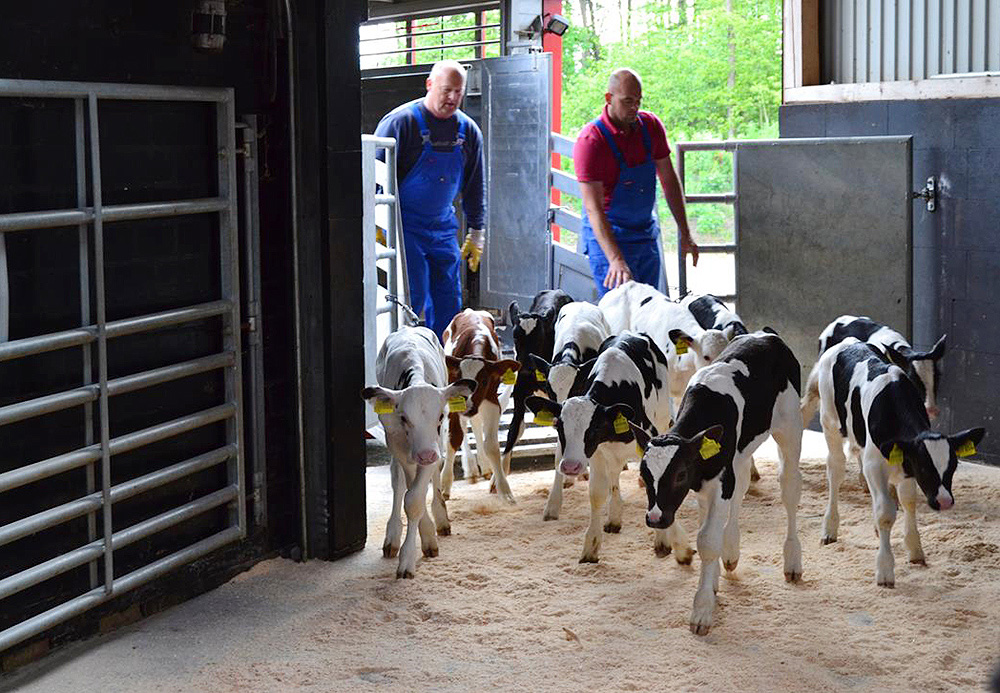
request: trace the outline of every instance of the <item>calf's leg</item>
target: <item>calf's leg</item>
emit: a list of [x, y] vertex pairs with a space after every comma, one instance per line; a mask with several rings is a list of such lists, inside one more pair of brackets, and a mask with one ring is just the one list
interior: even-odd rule
[[887, 476], [881, 455], [874, 448], [870, 441], [863, 454], [863, 467], [867, 483], [871, 493], [874, 518], [879, 538], [879, 546], [876, 565], [876, 581], [879, 586], [894, 588], [894, 558], [892, 553], [890, 535], [896, 516], [896, 504], [889, 492]]
[[427, 490], [431, 475], [434, 471], [434, 464], [418, 467], [403, 499], [403, 503], [407, 518], [407, 531], [399, 555], [399, 562], [396, 578], [410, 578], [414, 576], [417, 557], [416, 539], [419, 533], [425, 555], [437, 555], [437, 542], [433, 529], [433, 524], [426, 518]]
[[399, 551], [402, 537], [402, 524], [401, 515], [404, 495], [407, 488], [405, 475], [401, 464], [394, 455], [390, 462], [390, 473], [393, 496], [392, 506], [386, 527], [386, 532], [383, 547], [383, 556], [387, 558], [396, 557]]
[[828, 449], [826, 466], [828, 485], [828, 503], [823, 522], [823, 531], [821, 539], [821, 545], [826, 545], [837, 541], [840, 517], [839, 518], [838, 501], [839, 491], [844, 478], [846, 461], [844, 454], [844, 442], [839, 430], [839, 424], [823, 416], [822, 425]]
[[729, 513], [729, 502], [721, 498], [721, 484], [714, 480], [708, 489], [703, 488], [698, 503], [706, 503], [705, 522], [698, 531], [697, 546], [701, 561], [701, 572], [689, 623], [691, 632], [697, 635], [706, 635], [713, 624], [716, 593], [720, 571], [719, 558], [722, 550], [724, 529]]
[[579, 563], [597, 563], [602, 537], [602, 520], [604, 507], [607, 502], [610, 486], [606, 466], [599, 453], [591, 459], [590, 468], [590, 478], [588, 486], [591, 512], [589, 525], [585, 538], [583, 552]]
[[[476, 434], [477, 444], [482, 456], [488, 461], [493, 473], [493, 482], [501, 499], [510, 504], [514, 504], [515, 500], [508, 481], [501, 459], [498, 438], [498, 433], [500, 417], [500, 409], [497, 404], [487, 401], [483, 401], [473, 422], [473, 429]], [[478, 419], [479, 429], [475, 427]]]
[[778, 472], [782, 501], [786, 511], [787, 526], [783, 549], [784, 573], [786, 581], [793, 582], [801, 579], [802, 571], [801, 545], [797, 533], [797, 511], [801, 496], [802, 480], [800, 466], [802, 431], [801, 417], [798, 407], [798, 399], [790, 388], [779, 396], [775, 414], [772, 418], [772, 434], [778, 446]]
[[914, 478], [907, 478], [897, 485], [897, 493], [904, 512], [904, 543], [907, 549], [910, 563], [922, 565], [926, 565], [926, 561], [919, 535], [916, 520], [916, 508], [921, 496]]

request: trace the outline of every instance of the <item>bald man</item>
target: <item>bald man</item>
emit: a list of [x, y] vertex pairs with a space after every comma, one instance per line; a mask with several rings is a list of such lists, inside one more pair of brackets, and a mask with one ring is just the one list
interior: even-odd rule
[[690, 237], [682, 190], [670, 159], [670, 150], [662, 122], [652, 113], [640, 110], [642, 86], [639, 76], [631, 69], [621, 68], [611, 74], [605, 96], [606, 104], [600, 117], [583, 128], [574, 147], [573, 156], [576, 176], [580, 184], [584, 209], [583, 241], [599, 296], [631, 279], [658, 287], [661, 271], [658, 223], [655, 204], [655, 185], [658, 178], [680, 233], [682, 252], [691, 253], [695, 266], [698, 260], [698, 247]]
[[[485, 191], [482, 134], [476, 123], [459, 109], [465, 90], [465, 69], [459, 62], [449, 60], [435, 63], [426, 81], [426, 95], [398, 107], [383, 117], [375, 131], [376, 136], [393, 137], [397, 142], [397, 175], [411, 305], [440, 338], [450, 321], [461, 309], [460, 269], [463, 258], [467, 258], [470, 269], [477, 271], [485, 240]], [[458, 222], [452, 202], [460, 192], [468, 231], [461, 249], [457, 242]]]

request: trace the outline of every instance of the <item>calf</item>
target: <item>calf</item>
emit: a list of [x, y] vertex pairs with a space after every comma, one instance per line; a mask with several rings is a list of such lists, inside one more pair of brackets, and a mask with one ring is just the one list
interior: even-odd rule
[[[939, 362], [944, 355], [946, 335], [942, 336], [930, 351], [916, 351], [901, 334], [890, 328], [865, 317], [843, 315], [832, 322], [824, 329], [819, 338], [818, 351], [820, 355], [848, 337], [853, 337], [876, 347], [887, 358], [893, 352], [894, 362], [905, 371], [917, 387], [931, 422], [940, 414], [936, 402], [936, 395], [940, 375]], [[802, 412], [810, 421], [818, 405], [818, 399], [810, 399]]]
[[547, 359], [552, 353], [555, 337], [555, 323], [561, 308], [574, 300], [562, 290], [544, 290], [536, 294], [528, 313], [520, 313], [516, 300], [508, 307], [508, 316], [513, 329], [513, 338], [515, 349], [515, 358], [523, 364], [526, 356], [531, 353]]
[[600, 299], [598, 306], [603, 314], [612, 334], [616, 335], [628, 330], [633, 330], [633, 311], [653, 298], [658, 297], [668, 300], [666, 296], [653, 287], [633, 280], [630, 280], [608, 292]]
[[552, 394], [546, 382], [536, 375], [536, 368], [524, 368], [530, 357], [550, 358], [555, 344], [557, 318], [563, 307], [572, 302], [572, 297], [560, 290], [544, 290], [535, 296], [529, 313], [519, 313], [516, 301], [511, 303], [508, 310], [509, 319], [514, 326], [513, 334], [516, 358], [522, 365], [522, 369], [518, 372], [512, 393], [513, 401], [513, 412], [503, 453], [503, 465], [508, 470], [513, 448], [523, 434], [523, 421], [526, 397], [536, 393]]
[[[476, 387], [476, 381], [466, 379], [447, 384], [443, 350], [434, 333], [425, 327], [403, 327], [386, 338], [376, 360], [376, 375], [379, 385], [365, 388], [361, 395], [373, 405], [383, 426], [391, 456], [390, 469], [393, 493], [393, 504], [383, 545], [384, 557], [400, 556], [396, 578], [413, 578], [416, 564], [416, 537], [419, 530], [423, 554], [429, 557], [438, 555], [438, 546], [434, 531], [442, 535], [450, 534], [450, 524], [440, 486], [440, 470], [443, 446], [442, 425], [446, 408], [457, 407], [464, 410]], [[434, 492], [431, 507], [434, 518], [433, 523], [426, 513], [428, 481], [433, 481]], [[400, 549], [400, 538], [402, 534], [401, 507], [405, 507], [407, 518], [407, 533]]]
[[647, 525], [659, 530], [676, 524], [676, 512], [690, 490], [697, 494], [701, 524], [696, 543], [701, 560], [701, 573], [690, 620], [691, 632], [705, 635], [712, 625], [719, 575], [719, 556], [728, 571], [735, 570], [739, 557], [739, 511], [749, 484], [751, 455], [771, 434], [778, 445], [781, 493], [788, 520], [784, 548], [784, 574], [788, 582], [801, 578], [801, 547], [797, 536], [796, 517], [801, 487], [799, 464], [802, 430], [798, 408], [800, 377], [799, 364], [789, 348], [776, 334], [760, 332], [736, 338], [714, 363], [696, 373], [685, 393], [675, 425], [669, 434], [649, 439], [641, 424], [632, 428], [644, 453], [639, 469], [648, 495]]
[[807, 387], [817, 387], [820, 404], [820, 418], [828, 446], [827, 469], [829, 497], [823, 525], [822, 545], [837, 541], [839, 522], [837, 497], [844, 475], [844, 439], [848, 440], [852, 452], [861, 456], [863, 473], [871, 492], [874, 517], [879, 546], [876, 567], [876, 584], [890, 588], [894, 586], [894, 561], [890, 544], [890, 533], [896, 517], [896, 504], [889, 492], [889, 485], [893, 485], [904, 512], [904, 540], [911, 563], [926, 564], [918, 533], [915, 514], [919, 488], [932, 510], [946, 510], [954, 504], [951, 487], [958, 456], [972, 455], [985, 433], [984, 428], [974, 428], [949, 436], [932, 431], [926, 409], [916, 385], [901, 368], [885, 361], [881, 352], [870, 344], [849, 337], [824, 352], [811, 373]]
[[[521, 366], [516, 360], [500, 359], [500, 348], [492, 317], [488, 312], [467, 309], [454, 317], [444, 333], [444, 348], [449, 380], [453, 382], [463, 379], [473, 379], [478, 385], [467, 412], [450, 414], [448, 458], [445, 465], [442, 487], [446, 498], [450, 493], [454, 472], [454, 455], [461, 445], [467, 475], [472, 481], [476, 480], [480, 456], [485, 456], [490, 463], [493, 485], [503, 500], [509, 503], [515, 503], [506, 475], [509, 470], [504, 468], [501, 459], [498, 439], [501, 410], [497, 389], [505, 377], [515, 376]], [[467, 445], [465, 432], [467, 423], [471, 423], [477, 446], [477, 459], [473, 460]]]
[[[588, 302], [574, 302], [563, 307], [556, 322], [556, 339], [551, 363], [532, 355], [518, 377], [518, 387], [525, 380], [525, 389], [532, 388], [532, 392], [525, 392], [524, 397], [541, 392], [559, 404], [571, 396], [577, 396], [586, 391], [588, 379], [601, 346], [611, 335], [600, 308]], [[543, 520], [557, 520], [561, 509], [563, 486], [567, 481], [559, 470], [562, 449], [558, 449], [555, 457], [556, 465], [553, 483], [543, 514]], [[523, 410], [519, 413], [515, 405], [514, 418], [511, 424], [511, 432], [516, 424], [522, 430]], [[509, 456], [512, 446], [510, 432], [505, 456]], [[515, 404], [518, 394], [515, 389]]]
[[[563, 456], [559, 468], [561, 473], [572, 477], [590, 469], [589, 487], [591, 517], [580, 562], [597, 562], [601, 540], [601, 522], [605, 505], [611, 496], [608, 520], [603, 526], [604, 532], [620, 532], [623, 506], [619, 486], [619, 475], [627, 460], [636, 458], [633, 432], [629, 426], [629, 420], [656, 434], [669, 426], [672, 410], [667, 384], [668, 369], [666, 357], [649, 336], [626, 332], [608, 341], [598, 356], [584, 394], [571, 397], [561, 404], [535, 395], [526, 400], [537, 420], [551, 420], [556, 427]], [[654, 547], [659, 555], [665, 555], [673, 549], [678, 563], [691, 563], [691, 552], [687, 538], [679, 524], [675, 522], [670, 531], [657, 532]]]
[[689, 294], [680, 300], [680, 304], [690, 311], [702, 328], [708, 330], [712, 329], [722, 331], [730, 342], [734, 337], [749, 333], [737, 314], [727, 308], [721, 300], [710, 294], [701, 295], [695, 294]]

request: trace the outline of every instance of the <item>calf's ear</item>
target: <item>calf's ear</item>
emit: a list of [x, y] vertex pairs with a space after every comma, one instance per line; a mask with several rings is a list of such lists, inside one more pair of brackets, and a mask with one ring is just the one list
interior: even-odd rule
[[397, 403], [397, 398], [400, 392], [391, 390], [378, 386], [368, 386], [363, 389], [362, 394], [363, 399], [371, 403], [377, 413], [382, 414], [392, 413], [396, 409]]
[[912, 350], [907, 347], [902, 347], [898, 349], [890, 345], [885, 345], [884, 349], [889, 362], [901, 368], [905, 371], [909, 369]]
[[722, 425], [714, 425], [693, 437], [690, 441], [695, 451], [695, 458], [701, 471], [703, 479], [709, 479], [716, 476], [726, 464], [725, 456], [721, 454], [722, 440], [724, 429]]
[[952, 435], [948, 437], [949, 443], [959, 457], [968, 457], [976, 454], [976, 447], [981, 441], [985, 434], [985, 429], [981, 427], [977, 427], [968, 429]]
[[508, 317], [509, 323], [512, 327], [516, 325], [519, 313], [520, 313], [518, 305], [516, 301], [512, 301], [508, 308]]
[[907, 457], [911, 456], [912, 447], [910, 442], [902, 439], [892, 439], [877, 446], [879, 450], [890, 466], [902, 465]]
[[461, 375], [461, 359], [450, 355], [446, 355], [445, 358], [449, 381], [453, 381], [459, 379]]
[[929, 359], [936, 361], [943, 357], [945, 351], [946, 339], [947, 335], [943, 334], [928, 354]]
[[559, 417], [561, 413], [561, 405], [547, 398], [535, 395], [527, 397], [525, 401], [527, 406], [537, 418], [544, 411], [554, 419]]
[[544, 359], [534, 354], [528, 354], [525, 358], [523, 366], [525, 371], [536, 371], [541, 372], [546, 378], [551, 367], [550, 363]]
[[599, 408], [597, 414], [601, 417], [597, 432], [597, 438], [599, 442], [611, 441], [628, 443], [635, 439], [631, 429], [634, 424], [632, 420], [635, 416], [634, 410], [629, 405], [621, 403]]
[[722, 329], [723, 334], [727, 340], [731, 342], [734, 338], [736, 336], [735, 332], [736, 328], [733, 324], [731, 324]]

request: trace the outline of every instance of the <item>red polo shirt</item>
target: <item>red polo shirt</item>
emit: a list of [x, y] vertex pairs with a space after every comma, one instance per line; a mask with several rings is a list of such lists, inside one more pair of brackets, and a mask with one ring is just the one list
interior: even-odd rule
[[[604, 187], [604, 208], [608, 209], [619, 175], [619, 166], [605, 137], [593, 123], [588, 123], [581, 131], [574, 146], [573, 155], [576, 178], [582, 182], [602, 182]], [[637, 122], [632, 128], [624, 130], [618, 128], [610, 121], [606, 105], [599, 119], [610, 132], [629, 166], [641, 164], [645, 160], [646, 152], [641, 129]], [[663, 124], [653, 113], [640, 111], [638, 116], [646, 126], [650, 136], [653, 160], [663, 159], [671, 154]]]

